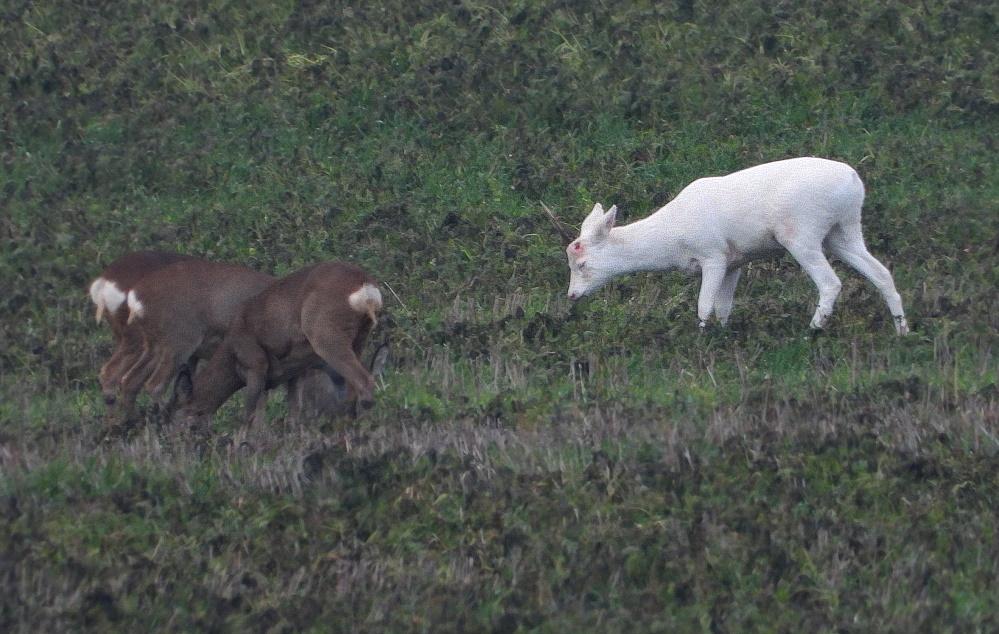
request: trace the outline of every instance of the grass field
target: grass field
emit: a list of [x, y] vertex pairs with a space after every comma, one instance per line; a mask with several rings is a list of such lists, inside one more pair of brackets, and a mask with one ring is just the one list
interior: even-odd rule
[[[243, 7], [224, 2], [15, 2], [0, 21], [0, 393], [0, 629], [5, 631], [824, 632], [995, 631], [999, 552], [999, 373], [994, 352], [999, 336], [999, 26], [992, 2], [690, 2], [293, 2]], [[117, 255], [141, 248], [169, 249], [283, 274], [327, 258], [353, 261], [378, 278], [387, 302], [372, 339], [393, 348], [368, 418], [289, 424], [281, 393], [272, 396], [265, 426], [245, 429], [236, 397], [216, 416], [210, 438], [192, 439], [144, 400], [142, 424], [108, 441], [96, 371], [112, 352], [110, 330], [95, 324], [86, 286]], [[568, 303], [564, 244], [541, 209], [544, 201], [574, 230], [595, 201], [619, 206], [619, 225], [649, 215], [693, 179], [799, 154], [830, 157], [854, 165], [866, 183], [865, 226], [868, 247], [894, 274], [914, 333], [900, 339], [874, 286], [837, 263], [844, 289], [825, 332], [808, 331], [816, 289], [789, 257], [746, 267], [728, 326], [696, 327], [697, 282], [676, 273], [629, 275], [577, 304]]]

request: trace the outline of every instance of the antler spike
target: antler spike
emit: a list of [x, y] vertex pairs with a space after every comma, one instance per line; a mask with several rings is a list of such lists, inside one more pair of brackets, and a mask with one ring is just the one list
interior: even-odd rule
[[539, 202], [558, 233], [567, 245], [574, 240], [574, 236], [557, 217], [553, 211], [542, 201]]

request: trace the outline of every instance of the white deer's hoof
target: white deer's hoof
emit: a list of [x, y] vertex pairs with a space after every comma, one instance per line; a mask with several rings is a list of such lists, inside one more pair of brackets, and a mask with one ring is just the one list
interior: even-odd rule
[[894, 317], [894, 321], [897, 333], [900, 336], [907, 335], [909, 332], [909, 328], [906, 320], [904, 316], [900, 315]]
[[820, 310], [817, 310], [814, 315], [810, 323], [810, 328], [817, 330], [822, 330], [828, 318], [828, 314], [824, 313]]

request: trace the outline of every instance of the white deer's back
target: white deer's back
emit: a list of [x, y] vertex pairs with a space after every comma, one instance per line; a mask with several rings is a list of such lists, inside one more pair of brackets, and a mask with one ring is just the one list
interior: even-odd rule
[[829, 226], [859, 216], [864, 194], [863, 185], [853, 168], [843, 163], [821, 158], [804, 157], [772, 162], [742, 170], [725, 176], [698, 179], [683, 189], [663, 210], [674, 221], [688, 221], [697, 227], [706, 222], [720, 225], [719, 229], [724, 233], [726, 229], [745, 231], [749, 226], [770, 229], [785, 223]]

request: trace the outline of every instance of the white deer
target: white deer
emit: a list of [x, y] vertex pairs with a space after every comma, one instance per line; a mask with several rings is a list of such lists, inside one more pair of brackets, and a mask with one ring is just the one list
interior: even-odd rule
[[713, 314], [724, 326], [730, 314], [741, 264], [785, 250], [792, 255], [818, 287], [819, 301], [810, 325], [817, 330], [824, 327], [842, 285], [824, 253], [824, 248], [857, 270], [877, 287], [887, 304], [899, 336], [909, 332], [900, 297], [889, 270], [867, 251], [862, 233], [861, 212], [865, 191], [857, 172], [843, 162], [807, 157], [771, 162], [723, 176], [697, 179], [682, 190], [676, 198], [648, 217], [625, 226], [615, 227], [616, 205], [605, 212], [598, 202], [582, 224], [580, 236], [566, 247], [571, 275], [567, 297], [573, 301], [591, 293], [613, 278], [631, 272], [673, 269], [702, 274], [697, 312], [702, 328]]

